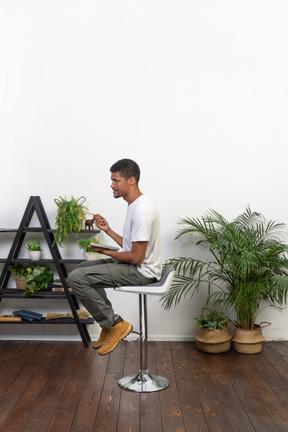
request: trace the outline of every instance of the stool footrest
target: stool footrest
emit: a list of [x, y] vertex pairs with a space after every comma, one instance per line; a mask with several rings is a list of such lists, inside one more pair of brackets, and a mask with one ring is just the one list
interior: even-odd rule
[[169, 380], [161, 376], [156, 375], [152, 375], [146, 371], [140, 371], [137, 375], [133, 376], [128, 376], [121, 378], [118, 382], [119, 387], [125, 390], [142, 393], [149, 392], [153, 392], [163, 390], [167, 388], [170, 384]]
[[[142, 340], [141, 334], [139, 332], [132, 330], [126, 337], [122, 339], [122, 341], [130, 343], [136, 342], [140, 342], [138, 341]], [[132, 338], [134, 336], [132, 335], [137, 335], [136, 337]]]

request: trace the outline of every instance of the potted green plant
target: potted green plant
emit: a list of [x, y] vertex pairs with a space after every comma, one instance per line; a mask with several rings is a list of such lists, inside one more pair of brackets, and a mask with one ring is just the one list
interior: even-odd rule
[[41, 245], [39, 240], [35, 241], [28, 241], [26, 244], [27, 249], [31, 260], [36, 261], [40, 259], [41, 257]]
[[[227, 326], [229, 321], [228, 316], [223, 312], [216, 309], [209, 310], [208, 308], [203, 308], [201, 317], [195, 318], [197, 321], [196, 327], [198, 328], [197, 333], [195, 337], [196, 341], [196, 345], [199, 350], [208, 353], [222, 353], [227, 351], [230, 349], [232, 336]], [[208, 310], [208, 314], [203, 313]]]
[[58, 208], [57, 211], [55, 226], [55, 241], [61, 246], [68, 243], [68, 236], [70, 232], [79, 233], [82, 228], [82, 223], [85, 217], [85, 211], [83, 211], [88, 209], [83, 205], [85, 201], [85, 197], [75, 198], [72, 195], [70, 200], [67, 199], [60, 196], [59, 198], [54, 200]]
[[[172, 259], [167, 262], [175, 266], [176, 276], [169, 291], [163, 298], [163, 304], [165, 308], [170, 308], [173, 303], [177, 305], [182, 298], [190, 292], [192, 296], [200, 289], [207, 289], [207, 303], [214, 307], [233, 308], [236, 315], [235, 325], [234, 344], [235, 349], [241, 352], [245, 351], [246, 345], [241, 336], [241, 342], [237, 332], [242, 330], [248, 335], [248, 341], [247, 352], [261, 352], [263, 339], [261, 325], [255, 323], [259, 313], [265, 307], [271, 306], [279, 310], [287, 303], [288, 283], [288, 261], [287, 257], [288, 247], [282, 239], [285, 232], [285, 224], [266, 219], [262, 214], [251, 211], [250, 206], [231, 223], [215, 210], [211, 210], [200, 219], [194, 218], [181, 219], [180, 224], [185, 226], [179, 232], [176, 238], [186, 235], [193, 235], [198, 237], [192, 243], [205, 249], [208, 254], [202, 259], [191, 257], [181, 257]], [[256, 335], [253, 342], [252, 334]]]
[[[54, 275], [51, 269], [47, 267], [34, 264], [29, 266], [17, 263], [11, 266], [9, 270], [14, 275], [16, 282], [17, 289], [23, 290], [26, 297], [36, 294], [43, 289], [47, 289], [53, 284], [54, 280]], [[19, 288], [19, 286], [17, 283], [17, 278], [22, 277], [22, 283]]]
[[10, 271], [14, 276], [16, 284], [16, 288], [19, 290], [25, 291], [26, 289], [26, 279], [27, 271], [25, 266], [21, 264], [17, 263], [18, 264], [13, 264], [9, 269]]
[[85, 258], [87, 260], [95, 260], [99, 254], [99, 253], [92, 250], [89, 246], [92, 243], [90, 242], [99, 243], [99, 239], [94, 239], [96, 238], [90, 239], [81, 238], [77, 240], [78, 245], [80, 249], [84, 250]]

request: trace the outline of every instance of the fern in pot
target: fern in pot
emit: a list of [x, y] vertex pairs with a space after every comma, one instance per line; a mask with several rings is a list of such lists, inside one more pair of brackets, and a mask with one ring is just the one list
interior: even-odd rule
[[200, 317], [196, 318], [197, 322], [196, 326], [198, 330], [195, 336], [196, 341], [196, 345], [199, 350], [208, 353], [222, 353], [227, 351], [230, 349], [232, 336], [228, 328], [229, 317], [222, 311], [215, 309], [211, 310], [207, 308], [203, 308], [202, 313]]
[[[286, 228], [285, 224], [266, 219], [262, 214], [252, 211], [249, 207], [234, 220], [230, 222], [215, 210], [211, 210], [201, 218], [185, 218], [180, 221], [182, 228], [176, 238], [186, 235], [197, 235], [197, 240], [192, 243], [205, 248], [209, 256], [203, 260], [191, 257], [180, 257], [171, 259], [167, 262], [175, 266], [176, 276], [170, 289], [163, 299], [164, 307], [170, 309], [173, 303], [177, 305], [189, 292], [192, 296], [200, 289], [207, 289], [207, 300], [213, 307], [230, 308], [234, 309], [236, 315], [234, 341], [234, 348], [240, 352], [255, 353], [261, 351], [263, 338], [261, 327], [262, 323], [256, 324], [257, 317], [264, 308], [270, 306], [280, 310], [287, 303], [288, 283], [288, 262], [287, 257], [288, 247], [283, 240], [286, 233]], [[242, 329], [246, 335], [246, 339], [238, 334]], [[252, 334], [256, 335], [254, 340]]]

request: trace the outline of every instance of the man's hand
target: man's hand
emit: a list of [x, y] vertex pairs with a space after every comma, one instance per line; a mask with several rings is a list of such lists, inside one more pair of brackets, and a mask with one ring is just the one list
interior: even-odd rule
[[106, 249], [102, 247], [98, 247], [95, 245], [96, 246], [89, 245], [89, 248], [93, 251], [99, 253], [105, 253], [105, 251], [109, 250], [108, 251], [110, 250], [108, 249]]
[[97, 228], [101, 229], [102, 231], [107, 232], [110, 228], [108, 223], [105, 218], [98, 214], [94, 215], [96, 216], [95, 221]]
[[122, 241], [123, 241], [122, 237], [113, 231], [110, 227], [108, 223], [105, 218], [98, 214], [96, 214], [95, 217], [95, 221], [97, 228], [101, 229], [103, 231], [109, 236], [121, 247], [122, 247]]

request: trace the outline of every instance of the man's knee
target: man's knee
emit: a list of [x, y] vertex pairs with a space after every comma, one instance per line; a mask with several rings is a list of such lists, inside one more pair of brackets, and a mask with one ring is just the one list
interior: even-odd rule
[[68, 285], [72, 287], [72, 288], [76, 285], [78, 285], [82, 278], [80, 274], [82, 272], [78, 270], [80, 269], [74, 269], [68, 276], [67, 281]]

